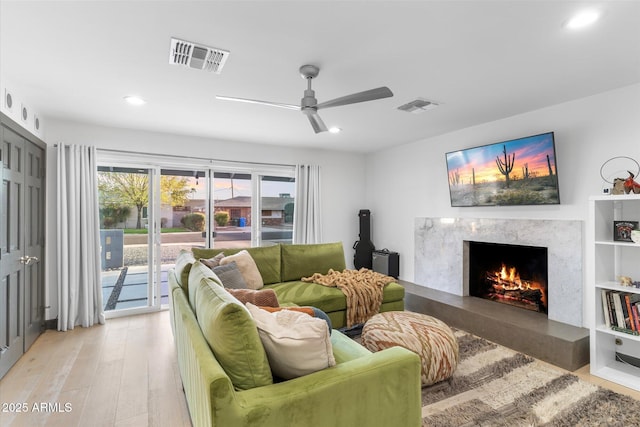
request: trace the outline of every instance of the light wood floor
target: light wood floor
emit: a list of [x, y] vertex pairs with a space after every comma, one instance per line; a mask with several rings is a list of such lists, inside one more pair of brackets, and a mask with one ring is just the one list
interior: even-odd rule
[[[175, 349], [169, 322], [169, 312], [163, 312], [108, 320], [107, 324], [86, 328], [79, 327], [69, 332], [46, 331], [0, 382], [0, 426], [8, 426], [136, 426], [191, 426], [177, 366]], [[640, 401], [640, 392], [625, 388], [590, 375], [587, 365], [574, 373], [582, 379], [630, 396]], [[27, 413], [5, 412], [4, 405], [26, 403]], [[43, 403], [49, 405], [49, 411], [40, 412], [33, 410]]]
[[[87, 328], [78, 327], [68, 332], [46, 331], [0, 382], [0, 426], [7, 426], [172, 426], [191, 426], [189, 415], [180, 380], [168, 311], [108, 320], [106, 324]], [[12, 403], [26, 404], [26, 413], [16, 413], [14, 408], [5, 406]], [[50, 405], [45, 412], [36, 411], [42, 403]]]

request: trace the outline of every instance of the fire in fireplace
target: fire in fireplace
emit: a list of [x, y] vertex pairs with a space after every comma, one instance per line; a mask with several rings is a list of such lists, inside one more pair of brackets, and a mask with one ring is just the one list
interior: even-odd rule
[[547, 248], [539, 247], [478, 242], [468, 242], [469, 256], [469, 295], [495, 301], [542, 313], [547, 313]]

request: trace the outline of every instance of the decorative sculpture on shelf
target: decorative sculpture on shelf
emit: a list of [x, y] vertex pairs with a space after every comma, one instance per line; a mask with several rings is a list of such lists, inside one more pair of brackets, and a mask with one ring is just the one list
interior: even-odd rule
[[629, 177], [625, 180], [624, 181], [624, 190], [626, 194], [632, 193], [636, 194], [640, 194], [640, 184], [634, 180], [635, 176], [631, 171], [626, 171], [629, 173]]
[[[640, 163], [631, 157], [625, 156], [617, 156], [609, 159], [603, 163], [600, 169], [600, 174], [605, 184], [603, 187], [603, 193], [616, 195], [629, 194], [640, 194], [640, 183], [634, 180], [635, 176], [640, 176]], [[625, 172], [629, 174], [627, 178], [622, 178]], [[610, 183], [611, 186], [605, 185]], [[635, 173], [631, 171], [637, 171]]]
[[622, 286], [627, 287], [631, 287], [640, 288], [640, 282], [638, 281], [633, 281], [632, 277], [624, 276], [619, 276], [620, 284]]

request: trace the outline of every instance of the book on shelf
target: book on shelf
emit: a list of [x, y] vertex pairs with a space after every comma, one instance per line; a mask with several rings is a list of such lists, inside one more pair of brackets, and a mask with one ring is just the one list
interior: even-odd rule
[[629, 321], [631, 330], [638, 331], [637, 324], [637, 320], [636, 311], [634, 306], [637, 301], [636, 297], [640, 298], [640, 295], [636, 294], [625, 294], [624, 296], [626, 308], [629, 315]]
[[616, 312], [613, 299], [613, 294], [612, 296], [613, 291], [606, 291], [607, 295], [607, 299], [609, 304], [609, 308], [610, 320], [611, 325], [613, 325], [617, 326], [617, 319]]
[[601, 297], [603, 308], [603, 316], [605, 324], [609, 329], [611, 326], [611, 316], [612, 318], [611, 309], [609, 303], [608, 295], [608, 291], [604, 289], [601, 289]]
[[626, 328], [625, 316], [623, 310], [622, 301], [620, 293], [621, 292], [613, 291], [612, 296], [614, 303], [617, 322], [617, 326], [620, 328]]
[[635, 335], [640, 335], [640, 294], [611, 290], [602, 289], [601, 294], [603, 313], [603, 319], [606, 327], [610, 329]]

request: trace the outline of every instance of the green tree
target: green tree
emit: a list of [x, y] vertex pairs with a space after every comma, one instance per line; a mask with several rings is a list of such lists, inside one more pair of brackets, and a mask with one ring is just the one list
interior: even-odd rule
[[173, 206], [184, 206], [188, 200], [188, 196], [192, 191], [188, 185], [189, 183], [187, 178], [175, 176], [166, 176], [162, 175], [160, 179], [161, 195], [161, 203]]
[[[149, 183], [148, 174], [142, 173], [100, 172], [98, 175], [98, 188], [103, 206], [120, 206], [124, 205], [135, 206], [137, 211], [136, 229], [142, 229], [142, 211], [145, 206], [148, 206], [149, 198]], [[173, 206], [179, 206], [184, 205], [191, 190], [188, 187], [188, 179], [183, 177], [169, 176], [161, 176], [160, 182], [161, 192], [161, 202]]]

